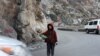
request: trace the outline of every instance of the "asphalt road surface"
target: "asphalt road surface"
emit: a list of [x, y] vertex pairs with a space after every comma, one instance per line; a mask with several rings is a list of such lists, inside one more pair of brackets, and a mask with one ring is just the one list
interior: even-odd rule
[[[64, 31], [58, 30], [56, 29], [57, 34], [58, 38], [58, 44], [55, 49], [55, 56], [100, 56], [100, 35], [93, 34], [91, 33], [92, 34], [87, 34], [84, 32], [78, 32], [68, 31]], [[46, 53], [46, 45], [45, 48], [39, 50], [33, 51], [33, 55], [36, 56], [47, 56]]]

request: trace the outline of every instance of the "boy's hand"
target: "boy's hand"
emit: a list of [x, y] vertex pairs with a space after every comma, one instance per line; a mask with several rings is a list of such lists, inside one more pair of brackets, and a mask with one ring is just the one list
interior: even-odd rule
[[55, 44], [56, 45], [58, 45], [57, 41]]

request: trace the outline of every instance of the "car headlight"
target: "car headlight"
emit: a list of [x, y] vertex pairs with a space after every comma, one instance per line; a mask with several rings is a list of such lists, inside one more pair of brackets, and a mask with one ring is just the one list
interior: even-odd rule
[[20, 46], [0, 46], [0, 50], [9, 55], [10, 56], [10, 55], [13, 56], [33, 56], [31, 54], [26, 47]]

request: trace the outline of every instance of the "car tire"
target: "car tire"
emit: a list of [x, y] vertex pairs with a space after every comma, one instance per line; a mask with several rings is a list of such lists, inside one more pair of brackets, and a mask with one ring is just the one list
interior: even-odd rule
[[87, 28], [86, 33], [89, 34], [89, 30]]

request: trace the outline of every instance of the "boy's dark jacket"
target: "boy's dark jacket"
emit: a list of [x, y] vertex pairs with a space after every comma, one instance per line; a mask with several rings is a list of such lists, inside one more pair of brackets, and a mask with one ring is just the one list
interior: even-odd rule
[[[48, 38], [45, 39], [45, 42], [48, 43], [53, 43], [53, 44], [57, 42], [57, 37], [56, 33], [52, 24], [48, 24], [47, 28], [48, 26], [48, 30], [44, 33], [42, 33], [48, 37]], [[49, 29], [49, 26], [53, 27], [51, 28], [53, 29]]]

